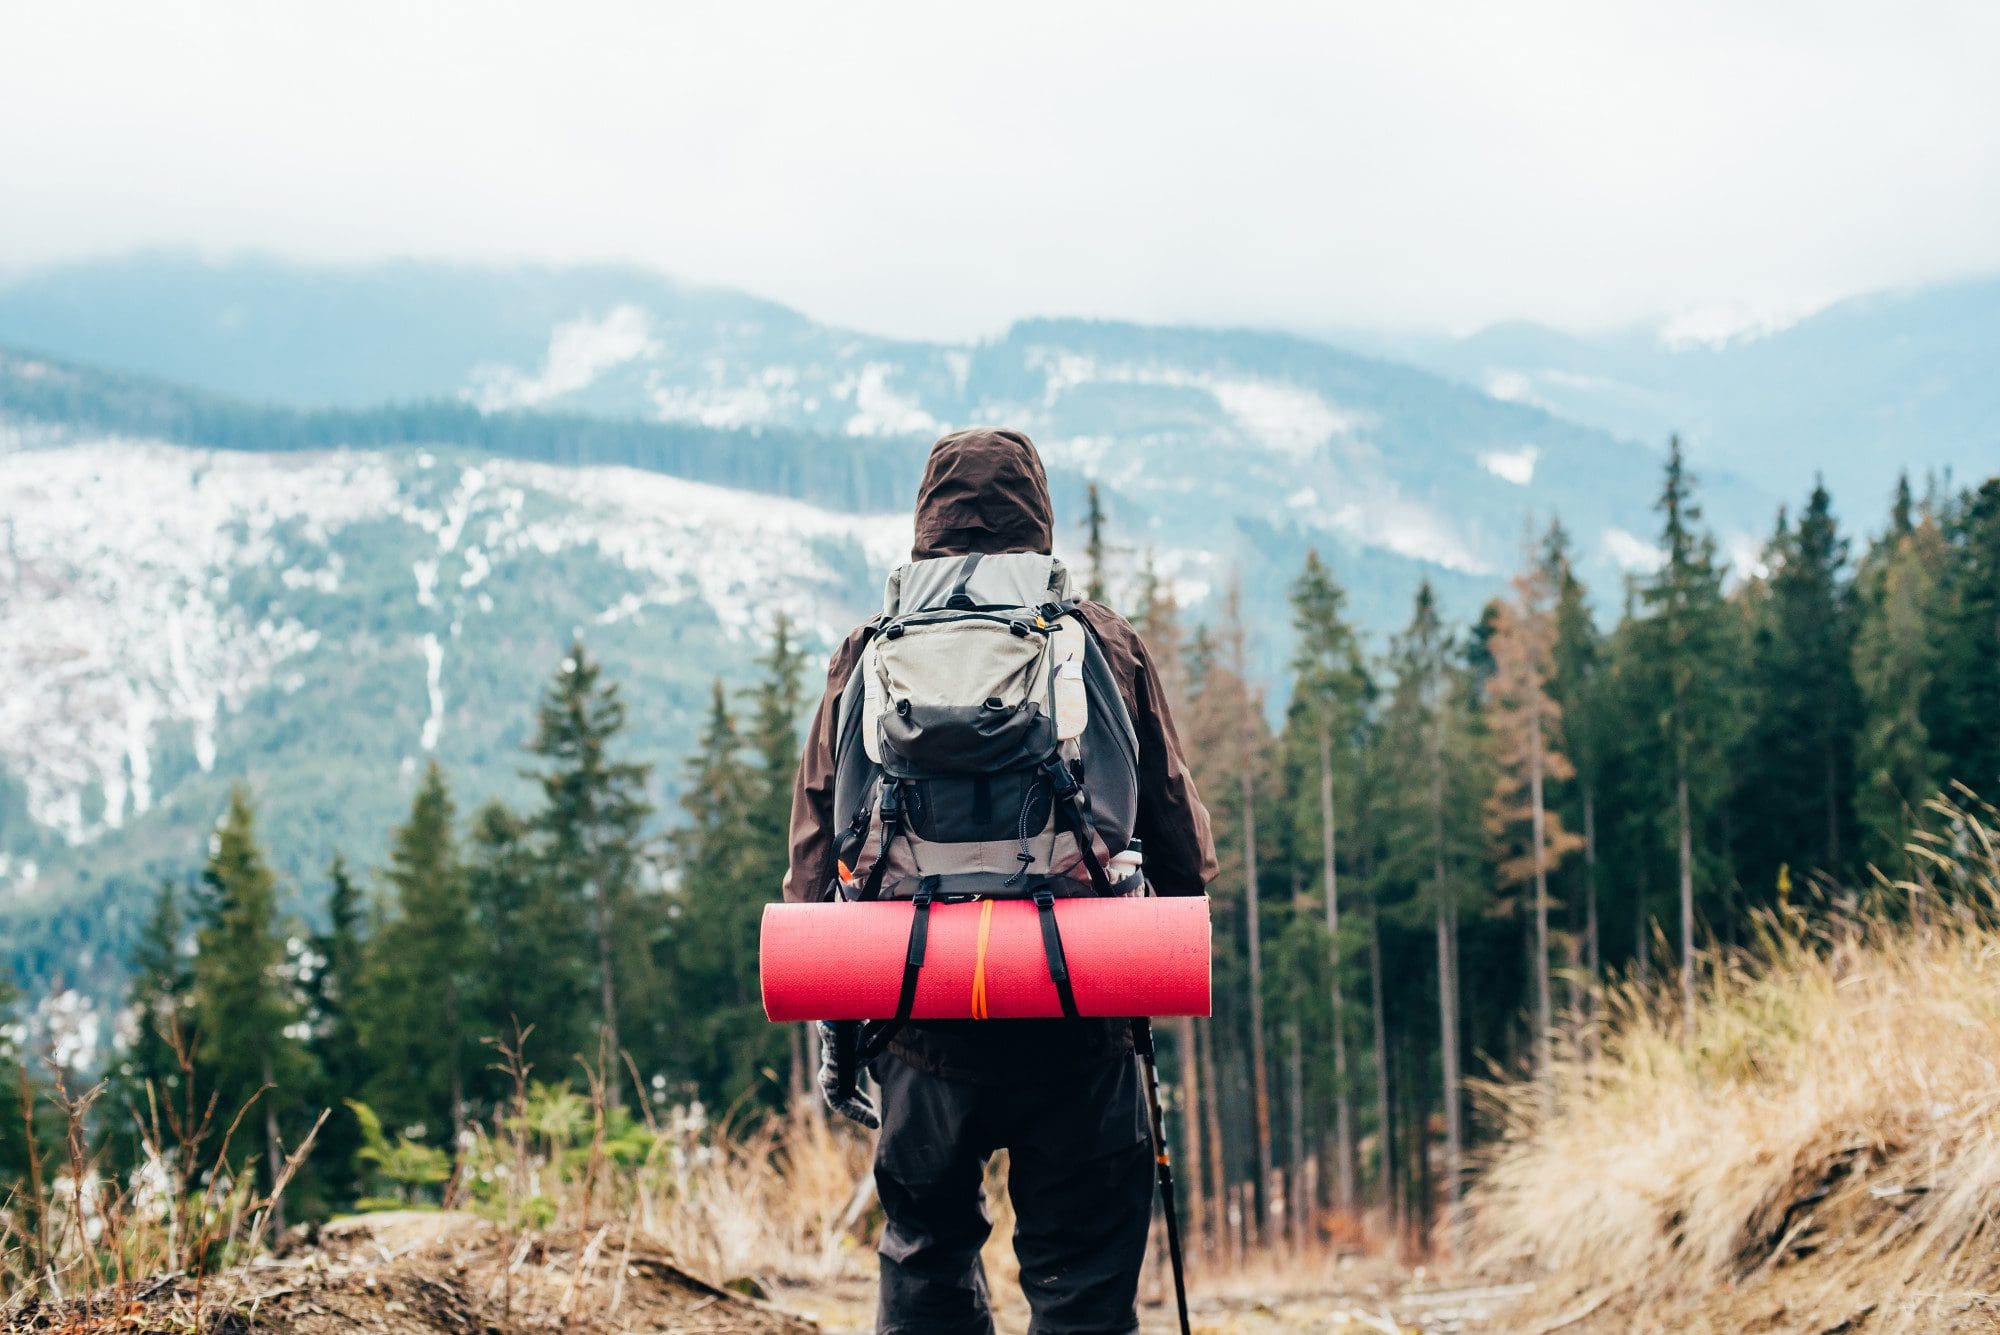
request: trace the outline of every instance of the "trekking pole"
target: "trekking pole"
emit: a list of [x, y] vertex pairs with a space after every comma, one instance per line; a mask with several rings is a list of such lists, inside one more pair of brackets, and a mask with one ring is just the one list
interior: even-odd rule
[[1164, 1207], [1169, 1252], [1181, 1335], [1191, 1335], [1179, 1222], [1169, 1146], [1167, 1142], [1160, 1099], [1156, 1053], [1149, 1019], [1141, 1017], [1134, 1022], [1135, 1045], [1144, 1067], [1152, 1145], [1156, 1164], [1156, 1176]]

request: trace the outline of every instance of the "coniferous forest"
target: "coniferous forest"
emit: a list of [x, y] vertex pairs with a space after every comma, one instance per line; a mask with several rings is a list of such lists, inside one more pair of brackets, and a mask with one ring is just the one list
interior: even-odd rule
[[[1212, 1256], [1354, 1229], [1364, 1216], [1404, 1239], [1450, 1240], [1456, 1206], [1490, 1126], [1474, 1090], [1483, 1079], [1534, 1080], [1565, 1052], [1589, 1047], [1603, 983], [1617, 977], [1673, 987], [1693, 1007], [1692, 950], [1746, 940], [1766, 914], [1894, 885], [1933, 796], [2000, 790], [2000, 477], [1966, 488], [1905, 483], [1866, 534], [1843, 529], [1823, 488], [1780, 513], [1753, 569], [1725, 564], [1675, 443], [1657, 497], [1659, 565], [1612, 588], [1586, 588], [1571, 569], [1576, 540], [1557, 520], [1524, 538], [1518, 572], [1472, 625], [1448, 624], [1427, 585], [1415, 591], [1404, 628], [1372, 644], [1348, 621], [1338, 565], [1313, 554], [1295, 577], [1289, 633], [1245, 623], [1235, 591], [1193, 615], [1149, 569], [1121, 586], [1102, 569], [1102, 528], [1092, 523], [1089, 576], [1142, 630], [1160, 666], [1217, 835], [1215, 1017], [1160, 1026], [1184, 1216], [1195, 1250]], [[522, 765], [536, 796], [522, 807], [459, 808], [448, 772], [427, 770], [379, 868], [328, 866], [316, 925], [292, 921], [258, 833], [256, 793], [239, 790], [218, 820], [206, 865], [164, 885], [130, 969], [129, 1023], [85, 1123], [109, 1166], [129, 1171], [163, 1138], [266, 1184], [293, 1173], [286, 1208], [298, 1218], [444, 1191], [455, 1145], [529, 1081], [596, 1092], [611, 1128], [677, 1112], [738, 1119], [808, 1105], [813, 1055], [805, 1032], [763, 1020], [757, 981], [757, 921], [780, 884], [800, 727], [820, 685], [789, 626], [766, 627], [759, 684], [740, 694], [717, 684], [674, 811], [649, 804], [650, 762], [624, 745], [625, 703], [580, 642], [552, 669]], [[0, 1191], [41, 1171], [77, 1098], [0, 1027], [28, 1117], [0, 1120]], [[1287, 682], [1254, 680], [1247, 667], [1260, 636], [1294, 643]], [[308, 1159], [287, 1163], [318, 1123]]]

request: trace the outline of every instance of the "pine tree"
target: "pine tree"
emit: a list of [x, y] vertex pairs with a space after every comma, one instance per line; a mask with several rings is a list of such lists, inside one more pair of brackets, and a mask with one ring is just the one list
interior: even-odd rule
[[616, 684], [600, 682], [601, 670], [579, 641], [573, 643], [541, 705], [532, 751], [545, 765], [536, 777], [545, 803], [534, 819], [544, 858], [543, 871], [563, 898], [584, 908], [594, 954], [593, 982], [597, 997], [595, 1060], [605, 1074], [612, 1107], [622, 1106], [623, 1083], [615, 1070], [625, 1053], [620, 1028], [620, 998], [636, 999], [652, 992], [651, 941], [638, 891], [645, 856], [643, 829], [652, 809], [644, 797], [651, 766], [617, 760], [613, 753], [625, 720], [625, 707]]
[[126, 998], [132, 1037], [115, 1073], [115, 1102], [120, 1108], [118, 1132], [131, 1151], [126, 1162], [137, 1162], [141, 1151], [135, 1139], [152, 1133], [156, 1109], [163, 1127], [168, 1111], [182, 1106], [187, 1078], [181, 1057], [196, 1040], [188, 1030], [193, 974], [185, 947], [185, 928], [174, 883], [163, 879], [152, 912], [129, 961], [132, 980]]
[[419, 783], [405, 822], [394, 831], [386, 875], [387, 917], [368, 950], [364, 1008], [356, 1017], [366, 1058], [375, 1077], [367, 1084], [366, 1102], [392, 1126], [422, 1126], [428, 1136], [455, 1141], [467, 1118], [467, 1068], [476, 1055], [467, 1032], [467, 984], [473, 961], [470, 902], [453, 834], [454, 806], [440, 767], [432, 760]]
[[1231, 674], [1242, 687], [1242, 699], [1235, 726], [1237, 780], [1241, 797], [1242, 844], [1250, 1046], [1249, 1056], [1258, 1170], [1257, 1198], [1263, 1203], [1257, 1228], [1280, 1208], [1274, 1188], [1274, 1176], [1262, 961], [1263, 903], [1260, 874], [1257, 817], [1259, 784], [1267, 764], [1267, 734], [1261, 694], [1249, 685], [1247, 661], [1247, 630], [1242, 616], [1240, 583], [1232, 583], [1224, 609], [1224, 634]]
[[1457, 939], [1460, 914], [1479, 903], [1481, 837], [1477, 813], [1485, 788], [1473, 735], [1470, 671], [1455, 659], [1452, 642], [1442, 623], [1428, 580], [1419, 587], [1410, 624], [1391, 646], [1394, 685], [1384, 723], [1383, 755], [1391, 768], [1385, 802], [1387, 873], [1418, 890], [1408, 908], [1430, 919], [1435, 951], [1439, 1044], [1446, 1137], [1447, 1238], [1456, 1246], [1463, 1181], [1465, 1140], [1460, 1050], [1462, 1040]]
[[718, 678], [696, 752], [688, 759], [682, 797], [683, 821], [670, 837], [678, 880], [672, 942], [672, 972], [678, 1001], [677, 1067], [691, 1076], [704, 1096], [726, 1103], [758, 1085], [760, 1070], [771, 1063], [774, 1032], [762, 1018], [756, 985], [755, 922], [775, 882], [752, 880], [768, 874], [770, 860], [752, 849], [750, 799], [756, 775], [743, 757], [743, 740], [729, 708], [726, 690]]
[[1601, 977], [1601, 959], [1596, 828], [1600, 787], [1601, 639], [1589, 607], [1586, 589], [1572, 570], [1568, 535], [1559, 522], [1552, 522], [1543, 542], [1542, 563], [1550, 584], [1555, 589], [1553, 671], [1548, 689], [1561, 711], [1576, 777], [1558, 801], [1567, 826], [1580, 834], [1582, 852], [1580, 881], [1570, 899], [1581, 905], [1584, 966], [1590, 988], [1595, 988]]
[[354, 1158], [362, 1143], [360, 1127], [346, 1101], [362, 1093], [370, 1076], [360, 1037], [357, 1015], [364, 1001], [365, 940], [363, 930], [366, 907], [363, 892], [343, 857], [336, 855], [329, 867], [328, 925], [313, 941], [317, 969], [310, 980], [311, 1050], [323, 1082], [317, 1104], [330, 1112], [315, 1144], [314, 1155], [329, 1194], [336, 1203], [350, 1203], [355, 1196]]
[[[269, 1190], [285, 1158], [284, 1124], [297, 1109], [297, 1096], [311, 1070], [301, 1039], [301, 1013], [285, 971], [285, 942], [278, 919], [277, 882], [257, 841], [254, 816], [247, 790], [237, 784], [213, 840], [204, 873], [191, 1001], [201, 1074], [225, 1120], [255, 1102], [250, 1125], [261, 1125], [263, 1158], [259, 1169], [261, 1185]], [[240, 1138], [230, 1149], [239, 1167], [251, 1161]]]
[[[1213, 1082], [1203, 1080], [1196, 1026], [1209, 1023], [1184, 1016], [1173, 1022], [1174, 1054], [1179, 1079], [1183, 1146], [1180, 1158], [1184, 1168], [1178, 1184], [1188, 1200], [1188, 1234], [1194, 1248], [1204, 1252], [1212, 1247], [1211, 1224], [1212, 1203], [1206, 1187], [1204, 1120]], [[1185, 644], [1178, 604], [1170, 585], [1161, 578], [1149, 551], [1141, 566], [1137, 599], [1131, 621], [1149, 649], [1154, 670], [1173, 717], [1185, 721], [1190, 717], [1184, 660]]]
[[1549, 692], [1556, 668], [1555, 592], [1546, 563], [1533, 562], [1512, 580], [1513, 598], [1499, 603], [1488, 645], [1494, 669], [1485, 685], [1486, 717], [1495, 765], [1495, 785], [1486, 802], [1487, 825], [1498, 852], [1498, 883], [1504, 888], [1531, 884], [1533, 893], [1536, 1073], [1548, 1091], [1553, 1068], [1548, 880], [1551, 871], [1582, 844], [1548, 803], [1549, 788], [1572, 781], [1575, 771], [1562, 749], [1562, 710]]
[[1851, 802], [1857, 702], [1853, 670], [1853, 613], [1846, 577], [1849, 544], [1839, 535], [1826, 489], [1816, 486], [1795, 530], [1782, 513], [1764, 558], [1767, 574], [1745, 591], [1752, 627], [1746, 685], [1753, 701], [1735, 769], [1738, 774], [1737, 868], [1753, 892], [1770, 891], [1784, 868], [1794, 878], [1812, 869], [1844, 879], [1855, 842]]
[[1694, 1016], [1694, 961], [1697, 881], [1721, 887], [1729, 882], [1726, 846], [1714, 830], [1726, 792], [1728, 763], [1738, 724], [1732, 669], [1742, 656], [1736, 614], [1723, 597], [1724, 570], [1717, 559], [1712, 535], [1698, 528], [1701, 516], [1678, 438], [1672, 439], [1659, 508], [1663, 518], [1661, 567], [1639, 590], [1649, 615], [1637, 625], [1641, 658], [1656, 676], [1654, 691], [1671, 766], [1669, 776], [1679, 898], [1680, 978], [1684, 1018], [1691, 1028]]
[[2000, 478], [1991, 478], [1959, 499], [1945, 518], [1944, 531], [1948, 554], [1944, 569], [1943, 613], [1937, 631], [1937, 666], [1926, 710], [1926, 725], [1942, 761], [1942, 778], [1963, 783], [1990, 801], [2000, 794], [2000, 714]]
[[[1355, 1210], [1354, 1127], [1348, 1062], [1339, 862], [1342, 810], [1350, 820], [1358, 768], [1356, 753], [1371, 689], [1358, 638], [1343, 616], [1346, 593], [1314, 550], [1292, 590], [1293, 618], [1297, 640], [1293, 662], [1294, 682], [1287, 731], [1288, 769], [1296, 795], [1292, 823], [1301, 830], [1317, 826], [1318, 878], [1322, 886], [1330, 1011], [1329, 1028], [1334, 1094], [1336, 1208], [1349, 1215]], [[1297, 810], [1309, 793], [1312, 812]]]
[[[563, 885], [545, 873], [527, 821], [496, 800], [478, 809], [471, 822], [465, 864], [468, 907], [473, 925], [472, 1033], [488, 1046], [505, 1045], [541, 1080], [560, 1079], [567, 1075], [576, 1056], [589, 1048], [594, 1024], [588, 961], [592, 952], [582, 904], [565, 895]], [[488, 1102], [505, 1096], [506, 1075], [489, 1060], [477, 1080]]]
[[[801, 749], [799, 725], [804, 705], [805, 652], [796, 644], [789, 619], [781, 611], [774, 620], [770, 647], [759, 661], [763, 676], [749, 694], [748, 745], [752, 758], [746, 793], [747, 876], [735, 908], [744, 943], [755, 942], [762, 905], [781, 896], [783, 880], [789, 864], [791, 800]], [[817, 1107], [810, 1093], [816, 1059], [809, 1033], [816, 1042], [816, 1030], [811, 1025], [795, 1025], [790, 1032], [790, 1096], [797, 1106]], [[759, 999], [755, 953], [747, 950], [737, 956], [737, 993]]]
[[1104, 538], [1105, 515], [1097, 483], [1093, 481], [1087, 486], [1086, 553], [1088, 568], [1085, 593], [1087, 598], [1102, 603], [1107, 599], [1106, 550]]
[[1915, 515], [1907, 477], [1900, 479], [1890, 527], [1864, 559], [1856, 581], [1857, 617], [1853, 660], [1861, 721], [1856, 743], [1855, 806], [1861, 832], [1861, 852], [1866, 862], [1890, 871], [1905, 864], [1904, 847], [1922, 805], [1938, 791], [1942, 761], [1933, 747], [1923, 711], [1937, 670], [1933, 630], [1941, 622], [1940, 577], [1946, 558], [1944, 539], [1934, 515]]

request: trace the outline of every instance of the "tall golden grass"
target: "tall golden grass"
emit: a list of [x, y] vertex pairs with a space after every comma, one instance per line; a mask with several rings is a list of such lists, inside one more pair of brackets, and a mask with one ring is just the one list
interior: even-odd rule
[[1600, 1302], [1635, 1316], [1633, 1329], [1744, 1330], [1754, 1318], [1781, 1329], [1923, 1331], [1955, 1329], [1963, 1313], [2000, 1311], [2000, 816], [1966, 797], [1934, 804], [1932, 827], [1911, 846], [1912, 873], [1860, 895], [1821, 894], [1811, 907], [1787, 905], [1763, 918], [1752, 946], [1707, 954], [1700, 967], [1698, 1012], [1691, 1032], [1684, 1030], [1673, 986], [1622, 985], [1602, 996], [1595, 1027], [1579, 1028], [1554, 1071], [1553, 1113], [1535, 1084], [1489, 1085], [1481, 1093], [1506, 1130], [1468, 1196], [1479, 1265], [1549, 1273], [1562, 1302]]

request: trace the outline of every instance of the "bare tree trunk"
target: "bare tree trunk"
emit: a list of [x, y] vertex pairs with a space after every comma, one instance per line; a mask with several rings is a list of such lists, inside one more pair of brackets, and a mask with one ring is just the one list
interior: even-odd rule
[[622, 1106], [623, 1079], [616, 1070], [622, 1051], [619, 1030], [614, 948], [615, 922], [608, 889], [601, 881], [592, 888], [593, 924], [596, 940], [601, 1012], [598, 1059], [604, 1083], [608, 1108], [614, 1110]]
[[1461, 1124], [1455, 931], [1445, 857], [1444, 764], [1440, 721], [1433, 720], [1431, 743], [1431, 802], [1433, 826], [1435, 925], [1438, 976], [1440, 1045], [1446, 1132], [1447, 1215], [1445, 1231], [1448, 1249], [1456, 1252], [1462, 1179], [1463, 1128]]
[[1197, 1022], [1201, 1065], [1207, 1076], [1205, 1083], [1205, 1103], [1203, 1115], [1209, 1148], [1208, 1157], [1210, 1200], [1216, 1209], [1224, 1212], [1217, 1231], [1219, 1236], [1229, 1225], [1229, 1203], [1227, 1169], [1219, 1103], [1222, 1081], [1215, 1059], [1211, 1019], [1208, 1023]]
[[1594, 791], [1587, 785], [1582, 795], [1583, 805], [1586, 917], [1586, 965], [1594, 999], [1595, 991], [1601, 980], [1601, 956], [1597, 872], [1597, 852]]
[[1370, 970], [1371, 1018], [1376, 1080], [1378, 1159], [1378, 1190], [1381, 1203], [1394, 1217], [1393, 1128], [1384, 1000], [1384, 988], [1379, 913], [1378, 908], [1370, 914]]
[[1255, 805], [1254, 754], [1250, 741], [1254, 720], [1246, 719], [1241, 774], [1245, 875], [1245, 901], [1251, 1041], [1251, 1077], [1258, 1171], [1257, 1194], [1266, 1213], [1275, 1213], [1276, 1202], [1272, 1199], [1273, 1155], [1262, 990], [1261, 934]]
[[1553, 1113], [1552, 999], [1549, 960], [1549, 935], [1544, 796], [1544, 765], [1541, 708], [1542, 693], [1538, 684], [1529, 694], [1531, 834], [1533, 846], [1535, 885], [1535, 971], [1537, 1026], [1535, 1044], [1537, 1077], [1543, 1087], [1543, 1116]]
[[1306, 1228], [1309, 1211], [1305, 1195], [1307, 1154], [1306, 1149], [1304, 1058], [1301, 1024], [1295, 1016], [1289, 1026], [1289, 1084], [1290, 1180], [1286, 1197], [1290, 1241], [1294, 1251], [1302, 1250], [1306, 1241]]
[[1684, 1033], [1692, 1035], [1695, 1017], [1694, 926], [1694, 897], [1692, 863], [1692, 837], [1686, 744], [1683, 738], [1676, 750], [1676, 796], [1679, 824], [1680, 923], [1681, 943], [1680, 980]]
[[1330, 733], [1323, 727], [1320, 734], [1320, 789], [1322, 828], [1322, 853], [1326, 880], [1325, 907], [1329, 946], [1332, 1057], [1334, 1066], [1336, 1207], [1343, 1214], [1352, 1214], [1355, 1207], [1355, 1178], [1351, 1096], [1348, 1086], [1340, 930], [1340, 913], [1337, 862], [1337, 834]]
[[1587, 782], [1582, 793], [1585, 872], [1585, 959], [1587, 978], [1584, 1011], [1588, 1026], [1586, 1033], [1586, 1053], [1594, 1061], [1596, 1050], [1596, 1026], [1599, 991], [1602, 982], [1594, 807], [1594, 790]]
[[1436, 910], [1435, 927], [1439, 980], [1440, 1044], [1446, 1136], [1446, 1160], [1445, 1164], [1447, 1209], [1445, 1229], [1448, 1250], [1456, 1252], [1462, 1181], [1461, 1175], [1463, 1135], [1459, 1097], [1460, 1079], [1459, 1072], [1456, 959], [1450, 915], [1445, 899], [1443, 864], [1441, 858], [1436, 865], [1439, 897]]
[[274, 1070], [270, 1057], [267, 1053], [263, 1060], [261, 1072], [263, 1084], [268, 1087], [263, 1102], [263, 1115], [267, 1173], [267, 1189], [272, 1197], [267, 1226], [269, 1230], [268, 1236], [281, 1235], [286, 1226], [283, 1199], [277, 1188], [283, 1171], [284, 1159], [275, 1100], [277, 1092]]
[[1188, 1209], [1189, 1236], [1195, 1253], [1207, 1253], [1209, 1246], [1207, 1204], [1204, 1176], [1202, 1083], [1196, 1046], [1195, 1019], [1181, 1016], [1176, 1022], [1176, 1038], [1181, 1060], [1185, 1181]]

